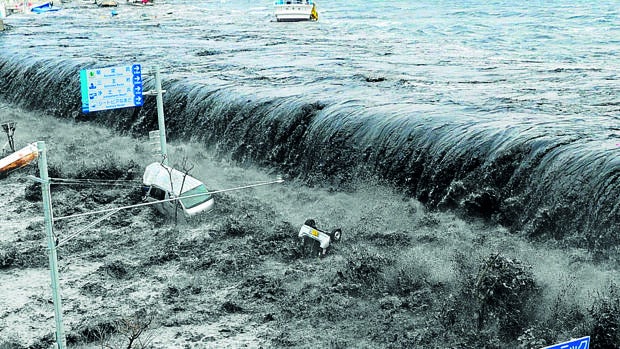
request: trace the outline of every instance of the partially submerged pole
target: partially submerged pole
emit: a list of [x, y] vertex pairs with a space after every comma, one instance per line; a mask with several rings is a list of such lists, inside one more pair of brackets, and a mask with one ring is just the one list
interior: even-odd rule
[[50, 189], [50, 183], [48, 174], [45, 142], [39, 141], [37, 145], [39, 160], [38, 164], [40, 175], [40, 179], [42, 191], [45, 228], [49, 252], [49, 261], [53, 302], [55, 311], [56, 333], [56, 341], [58, 349], [66, 349], [66, 341], [62, 318], [62, 307], [59, 284], [57, 259], [56, 242], [53, 233], [53, 224], [52, 209]]
[[158, 124], [160, 139], [160, 146], [161, 152], [163, 159], [162, 163], [165, 165], [168, 165], [167, 151], [166, 146], [166, 134], [164, 117], [163, 100], [163, 92], [161, 86], [161, 80], [159, 66], [156, 69], [155, 83], [157, 103]]

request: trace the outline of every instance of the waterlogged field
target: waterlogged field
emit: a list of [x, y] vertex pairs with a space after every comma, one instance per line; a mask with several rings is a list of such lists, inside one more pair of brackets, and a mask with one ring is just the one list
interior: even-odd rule
[[[595, 262], [592, 253], [582, 249], [557, 249], [553, 240], [531, 243], [501, 227], [478, 221], [465, 221], [447, 212], [429, 211], [416, 201], [382, 184], [365, 179], [343, 188], [317, 185], [310, 186], [289, 178], [283, 184], [217, 194], [215, 210], [184, 225], [162, 217], [149, 207], [123, 210], [62, 244], [58, 249], [64, 320], [68, 345], [75, 348], [286, 348], [414, 348], [537, 348], [574, 337], [592, 335], [592, 348], [618, 348], [619, 338], [620, 298], [617, 260]], [[50, 176], [57, 178], [106, 179], [139, 180], [133, 185], [56, 185], [52, 187], [54, 217], [141, 203], [139, 183], [144, 166], [153, 161], [147, 138], [124, 138], [91, 123], [65, 121], [2, 103], [0, 118], [17, 120], [16, 143], [18, 147], [34, 141], [46, 141]], [[0, 180], [0, 348], [48, 348], [53, 342], [54, 322], [42, 218], [40, 189], [25, 177], [38, 172], [33, 164]], [[275, 178], [279, 174], [236, 164], [193, 143], [170, 143], [170, 159], [173, 166], [194, 165], [191, 175], [205, 181], [211, 189], [223, 189]], [[314, 218], [321, 229], [342, 228], [343, 237], [322, 259], [302, 247], [296, 235], [305, 219]], [[57, 221], [53, 230], [62, 241], [99, 216]]]

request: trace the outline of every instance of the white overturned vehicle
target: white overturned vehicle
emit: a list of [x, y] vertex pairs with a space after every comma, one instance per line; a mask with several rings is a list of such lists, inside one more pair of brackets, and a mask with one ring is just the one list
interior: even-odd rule
[[181, 217], [188, 218], [202, 212], [206, 212], [212, 209], [214, 205], [214, 200], [209, 191], [203, 183], [197, 179], [175, 169], [157, 162], [154, 162], [146, 167], [143, 177], [143, 200], [149, 202], [155, 202], [155, 208], [163, 214], [172, 217], [176, 217], [176, 211], [179, 207], [182, 213]]
[[314, 220], [312, 219], [308, 219], [301, 228], [298, 235], [303, 240], [303, 246], [306, 247], [313, 242], [314, 252], [318, 252], [318, 256], [321, 257], [325, 255], [331, 242], [335, 242], [340, 241], [342, 235], [341, 228], [335, 229], [330, 232], [318, 229]]

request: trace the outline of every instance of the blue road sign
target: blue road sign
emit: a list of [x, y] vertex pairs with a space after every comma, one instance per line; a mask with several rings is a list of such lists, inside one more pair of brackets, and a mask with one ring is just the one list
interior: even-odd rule
[[144, 100], [142, 95], [143, 89], [140, 63], [126, 66], [81, 70], [80, 73], [82, 104], [82, 111], [85, 113], [96, 111], [120, 108], [142, 106]]
[[540, 349], [589, 349], [590, 339], [589, 335], [578, 339], [574, 339], [570, 341], [557, 344], [550, 346], [545, 347]]

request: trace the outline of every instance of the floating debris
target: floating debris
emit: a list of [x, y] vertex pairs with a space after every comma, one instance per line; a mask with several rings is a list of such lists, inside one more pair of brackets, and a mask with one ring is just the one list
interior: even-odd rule
[[23, 167], [27, 165], [31, 162], [38, 157], [38, 152], [37, 148], [36, 143], [31, 143], [25, 147], [15, 152], [4, 158], [0, 159], [0, 175], [4, 175], [9, 173], [9, 172]]

